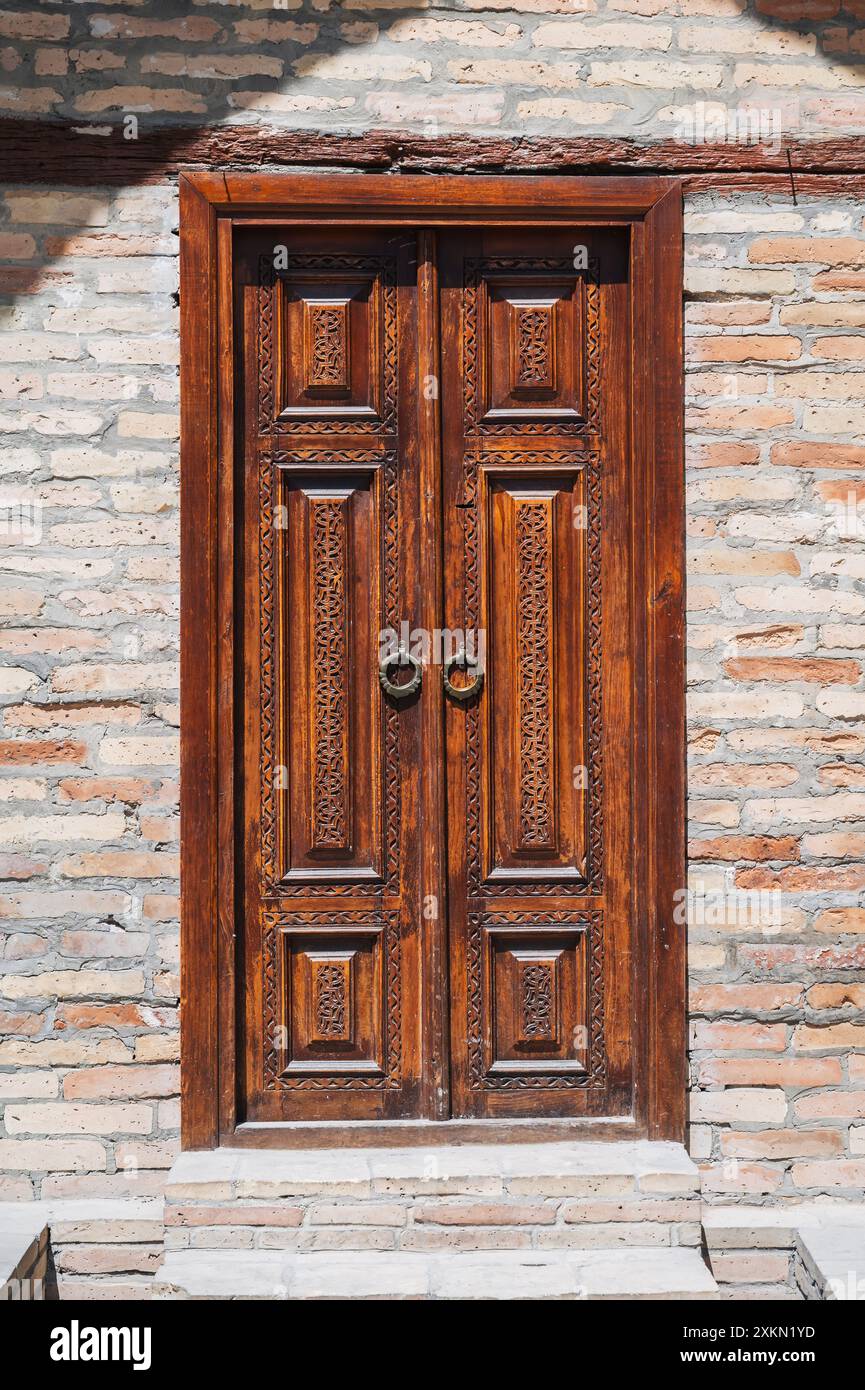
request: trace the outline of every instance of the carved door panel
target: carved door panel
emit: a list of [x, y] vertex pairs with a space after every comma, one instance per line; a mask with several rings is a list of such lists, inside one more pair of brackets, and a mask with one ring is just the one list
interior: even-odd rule
[[406, 233], [273, 230], [241, 237], [235, 264], [237, 309], [244, 340], [244, 516], [241, 583], [244, 635], [242, 796], [245, 947], [242, 1002], [243, 1114], [248, 1121], [380, 1119], [415, 1115], [419, 1104], [421, 952], [416, 820], [421, 772], [418, 695], [388, 697], [379, 682], [379, 636], [416, 610], [417, 593], [415, 376], [416, 350], [415, 237]]
[[446, 708], [449, 845], [449, 908], [452, 1114], [460, 1116], [618, 1115], [631, 1112], [633, 1079], [630, 903], [631, 669], [630, 556], [626, 362], [629, 344], [626, 243], [616, 233], [567, 229], [447, 233], [440, 243], [446, 621], [470, 654], [485, 644], [483, 684], [468, 700], [465, 689], [480, 681], [479, 668], [465, 661]]

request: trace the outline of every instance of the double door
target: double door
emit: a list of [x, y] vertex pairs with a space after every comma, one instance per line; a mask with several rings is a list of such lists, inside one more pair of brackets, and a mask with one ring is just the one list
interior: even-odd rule
[[247, 1122], [628, 1116], [639, 1084], [637, 952], [635, 694], [641, 680], [634, 606], [634, 509], [638, 505], [630, 433], [632, 334], [628, 232], [620, 227], [282, 227], [276, 223], [235, 232], [233, 295], [237, 359], [242, 525], [236, 528], [238, 900], [240, 952], [236, 1041], [241, 1119]]

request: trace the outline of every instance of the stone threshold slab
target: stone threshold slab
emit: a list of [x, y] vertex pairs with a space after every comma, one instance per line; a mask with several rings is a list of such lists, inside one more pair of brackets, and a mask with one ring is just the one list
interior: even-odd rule
[[622, 1177], [647, 1190], [664, 1191], [667, 1179], [676, 1191], [698, 1191], [699, 1172], [681, 1144], [640, 1140], [609, 1143], [582, 1142], [491, 1145], [443, 1145], [414, 1148], [260, 1150], [222, 1148], [212, 1151], [182, 1153], [174, 1162], [166, 1180], [167, 1200], [196, 1196], [225, 1199], [242, 1194], [249, 1184], [272, 1184], [288, 1194], [294, 1186], [326, 1189], [330, 1185], [379, 1191], [391, 1184], [403, 1181], [434, 1186], [452, 1181], [489, 1180], [506, 1185], [513, 1181], [578, 1177]]
[[465, 1299], [480, 1300], [601, 1300], [634, 1299], [717, 1300], [718, 1288], [697, 1251], [685, 1249], [645, 1251], [511, 1252], [369, 1254], [357, 1252], [290, 1254], [282, 1252], [169, 1252], [157, 1277], [153, 1296], [165, 1298], [304, 1300], [330, 1299], [387, 1300]]

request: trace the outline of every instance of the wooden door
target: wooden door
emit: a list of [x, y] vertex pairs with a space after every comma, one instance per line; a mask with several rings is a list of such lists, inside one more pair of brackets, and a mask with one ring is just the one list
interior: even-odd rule
[[628, 447], [629, 349], [627, 246], [622, 232], [573, 228], [448, 233], [441, 243], [442, 377], [446, 607], [448, 625], [485, 647], [484, 671], [469, 663], [447, 699], [447, 739], [452, 1109], [456, 1115], [518, 1117], [626, 1114], [632, 1103], [634, 998], [630, 855], [633, 834], [631, 784], [633, 645]]
[[[648, 235], [624, 218], [538, 224], [387, 225], [377, 212], [366, 224], [243, 219], [230, 228], [230, 271], [223, 293], [231, 324], [221, 365], [222, 447], [236, 465], [221, 485], [232, 516], [219, 552], [222, 602], [217, 615], [221, 769], [218, 837], [232, 894], [219, 902], [221, 1133], [243, 1142], [294, 1142], [289, 1131], [336, 1120], [356, 1135], [391, 1125], [410, 1142], [424, 1131], [399, 1122], [448, 1121], [465, 1137], [487, 1121], [625, 1122], [645, 1133], [649, 1092], [659, 1099], [654, 1134], [679, 1132], [679, 1081], [659, 1068], [664, 1055], [681, 1059], [681, 942], [666, 952], [654, 890], [676, 884], [681, 736], [649, 725], [662, 692], [658, 661], [662, 638], [673, 682], [681, 671], [677, 614], [680, 555], [663, 520], [664, 557], [651, 555], [648, 516], [655, 493], [649, 354], [647, 297]], [[195, 770], [186, 677], [185, 795]], [[660, 765], [671, 775], [665, 809], [651, 798]], [[397, 181], [360, 180], [383, 204]], [[186, 818], [185, 864], [202, 864]], [[675, 449], [667, 463], [672, 503], [678, 498]], [[206, 1055], [205, 1030], [198, 1029], [196, 1058]], [[196, 990], [187, 955], [185, 998]]]
[[385, 694], [378, 675], [381, 634], [417, 612], [418, 551], [416, 238], [410, 233], [319, 230], [311, 234], [278, 228], [241, 239], [236, 274], [244, 347], [244, 536], [240, 558], [244, 632], [242, 785], [244, 962], [242, 1047], [246, 1118], [251, 1121], [376, 1119], [415, 1116], [421, 1101], [422, 932], [419, 907], [420, 693], [406, 694], [406, 672], [389, 669], [395, 694]]

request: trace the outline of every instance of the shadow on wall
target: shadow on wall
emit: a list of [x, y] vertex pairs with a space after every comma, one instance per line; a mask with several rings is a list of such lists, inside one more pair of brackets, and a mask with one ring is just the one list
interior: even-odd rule
[[[797, 102], [795, 83], [784, 85], [784, 65], [811, 71], [810, 89], [825, 90], [830, 132], [834, 100], [838, 135], [845, 134], [845, 102], [861, 100], [854, 86], [840, 89], [821, 76], [820, 56], [833, 64], [865, 64], [865, 0], [707, 0], [700, 15], [635, 14], [609, 9], [605, 0], [527, 0], [526, 8], [503, 9], [503, 0], [446, 0], [385, 1], [337, 0], [211, 0], [161, 0], [158, 5], [83, 4], [76, 0], [7, 9], [0, 25], [0, 81], [11, 116], [0, 122], [0, 174], [4, 149], [15, 170], [7, 182], [30, 181], [45, 161], [45, 178], [53, 187], [79, 179], [64, 179], [62, 151], [67, 138], [96, 152], [86, 183], [130, 187], [152, 177], [156, 163], [169, 172], [200, 159], [201, 138], [210, 133], [209, 162], [230, 165], [243, 131], [273, 130], [281, 164], [304, 162], [303, 133], [325, 130], [333, 137], [332, 164], [392, 167], [399, 140], [447, 133], [517, 137], [528, 131], [520, 98], [531, 89], [515, 79], [498, 91], [494, 67], [507, 59], [541, 68], [549, 64], [658, 58], [700, 66], [713, 56], [707, 34], [715, 23], [740, 36], [741, 51], [726, 54], [726, 61], [775, 71], [773, 88], [741, 100], [770, 102], [782, 115]], [[714, 98], [712, 91], [648, 93], [632, 87], [616, 104], [587, 83], [547, 100], [543, 76], [536, 78], [543, 133], [572, 140], [669, 134], [651, 103]], [[674, 40], [637, 50], [588, 48], [567, 43], [567, 25], [596, 27], [604, 22], [651, 34], [674, 27]], [[17, 263], [2, 269], [3, 299], [34, 291], [52, 260], [62, 257], [69, 239], [53, 236], [43, 265]], [[381, 146], [356, 157], [350, 146], [359, 133], [381, 132]], [[220, 160], [218, 130], [232, 129], [233, 143]], [[603, 111], [623, 113], [624, 128], [604, 124]], [[538, 24], [549, 25], [543, 46], [532, 45]], [[569, 113], [582, 104], [586, 118], [578, 125]], [[87, 194], [78, 212], [87, 226]], [[105, 151], [104, 173], [93, 170]]]

